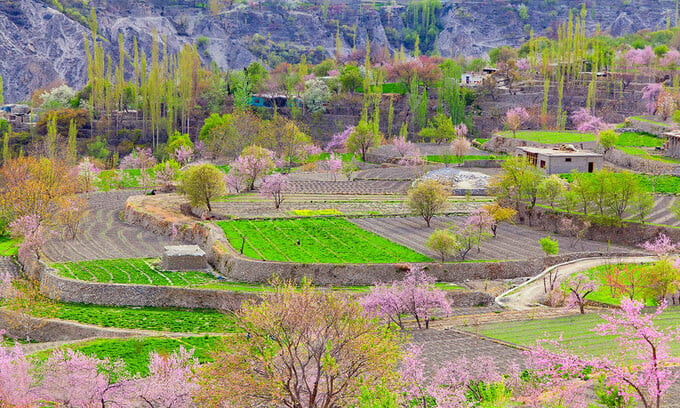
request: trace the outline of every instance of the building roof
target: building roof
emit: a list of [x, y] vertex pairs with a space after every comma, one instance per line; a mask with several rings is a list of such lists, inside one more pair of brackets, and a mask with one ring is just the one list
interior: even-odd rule
[[522, 146], [517, 148], [522, 151], [529, 153], [534, 153], [546, 156], [555, 157], [602, 157], [602, 155], [591, 151], [578, 150], [558, 149], [539, 148], [526, 146]]
[[669, 138], [680, 138], [680, 130], [674, 130], [667, 132], [663, 133], [663, 136]]

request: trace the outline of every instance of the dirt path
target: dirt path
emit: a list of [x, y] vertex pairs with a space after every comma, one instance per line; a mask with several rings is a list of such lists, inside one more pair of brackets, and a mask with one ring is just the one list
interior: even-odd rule
[[575, 273], [583, 272], [594, 267], [607, 264], [624, 263], [643, 263], [655, 261], [658, 258], [651, 256], [642, 256], [640, 257], [627, 257], [613, 258], [609, 257], [582, 259], [557, 265], [547, 269], [543, 272], [525, 283], [513, 289], [502, 294], [495, 299], [497, 303], [511, 310], [527, 310], [534, 309], [540, 300], [545, 295], [543, 283], [543, 276], [547, 274], [552, 270], [558, 274], [556, 285], [558, 285], [567, 277]]

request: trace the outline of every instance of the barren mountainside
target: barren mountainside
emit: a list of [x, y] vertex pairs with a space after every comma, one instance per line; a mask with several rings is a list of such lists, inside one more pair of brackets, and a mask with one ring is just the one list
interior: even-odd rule
[[[395, 3], [389, 6], [333, 1], [327, 8], [308, 3], [294, 7], [284, 7], [281, 1], [233, 5], [214, 15], [198, 1], [121, 0], [115, 1], [90, 1], [97, 9], [101, 38], [112, 56], [117, 55], [117, 37], [122, 32], [128, 50], [132, 50], [132, 39], [136, 37], [142, 50], [150, 53], [153, 31], [167, 42], [168, 52], [176, 51], [183, 43], [197, 43], [206, 64], [213, 61], [223, 69], [240, 69], [256, 59], [270, 66], [283, 61], [297, 62], [302, 54], [315, 63], [335, 54], [337, 32], [344, 53], [363, 46], [368, 38], [372, 46], [398, 50], [403, 45], [407, 51], [413, 48], [413, 36], [407, 35], [414, 22], [405, 4]], [[10, 102], [25, 100], [33, 90], [59, 79], [74, 87], [82, 87], [86, 81], [86, 59], [83, 40], [89, 29], [84, 23], [89, 10], [77, 0], [62, 1], [61, 11], [39, 0], [0, 0], [0, 75], [4, 77], [5, 99]], [[421, 43], [424, 51], [437, 52], [444, 56], [480, 56], [501, 45], [518, 45], [526, 39], [530, 28], [538, 35], [552, 35], [558, 23], [565, 20], [570, 10], [579, 10], [582, 2], [575, 0], [484, 0], [480, 1], [448, 0], [434, 13], [435, 21], [430, 23], [429, 42], [424, 37]], [[667, 18], [675, 15], [676, 0], [588, 1], [590, 30], [595, 30], [596, 24], [613, 35], [627, 34], [644, 28], [661, 29], [665, 27]], [[523, 4], [527, 13], [520, 13]]]

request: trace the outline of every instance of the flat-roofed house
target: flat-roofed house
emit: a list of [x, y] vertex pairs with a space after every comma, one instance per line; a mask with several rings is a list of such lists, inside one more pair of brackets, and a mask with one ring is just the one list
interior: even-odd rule
[[524, 146], [517, 148], [517, 154], [527, 157], [528, 161], [538, 167], [545, 170], [547, 174], [557, 174], [568, 173], [575, 170], [579, 172], [592, 172], [602, 167], [604, 159], [602, 155], [591, 151], [576, 150], [572, 145], [563, 146], [558, 149], [540, 148]]

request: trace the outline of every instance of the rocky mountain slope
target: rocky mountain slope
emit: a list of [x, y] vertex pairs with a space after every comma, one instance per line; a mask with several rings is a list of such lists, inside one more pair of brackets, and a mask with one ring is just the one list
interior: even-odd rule
[[[324, 14], [323, 7], [305, 5], [294, 8], [283, 7], [281, 0], [233, 6], [214, 15], [193, 0], [120, 0], [116, 1], [92, 0], [97, 9], [101, 35], [112, 56], [117, 55], [117, 37], [121, 32], [130, 50], [133, 38], [137, 38], [141, 49], [150, 54], [152, 36], [155, 31], [167, 41], [168, 51], [175, 51], [185, 43], [198, 43], [206, 63], [213, 61], [223, 69], [239, 69], [258, 59], [270, 65], [283, 61], [296, 62], [302, 54], [315, 62], [335, 54], [336, 32], [340, 32], [343, 53], [349, 53], [354, 46], [361, 48], [369, 38], [373, 47], [383, 47], [395, 50], [408, 43], [402, 34], [410, 23], [403, 0], [390, 7], [373, 8], [353, 0], [347, 1], [333, 0]], [[74, 87], [82, 87], [86, 81], [86, 60], [82, 38], [89, 30], [67, 10], [65, 14], [38, 0], [0, 0], [0, 73], [5, 81], [5, 98], [11, 102], [25, 100], [33, 90], [57, 80], [62, 80]], [[436, 13], [438, 33], [434, 42], [438, 51], [445, 56], [479, 56], [500, 45], [517, 45], [526, 39], [529, 26], [539, 35], [553, 33], [558, 23], [565, 20], [569, 10], [580, 10], [581, 0], [478, 0], [446, 0]], [[675, 0], [590, 0], [589, 28], [594, 31], [596, 24], [616, 35], [631, 33], [643, 28], [660, 29], [665, 26], [666, 16], [675, 14]], [[520, 3], [525, 5], [529, 15], [521, 16]], [[87, 15], [87, 9], [81, 8], [81, 14]]]

